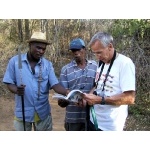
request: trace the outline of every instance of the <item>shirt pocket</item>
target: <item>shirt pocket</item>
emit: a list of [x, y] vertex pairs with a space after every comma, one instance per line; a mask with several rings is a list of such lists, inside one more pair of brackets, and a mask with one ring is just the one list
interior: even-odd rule
[[49, 89], [49, 76], [47, 71], [44, 71], [42, 74], [42, 80], [40, 84], [41, 89], [41, 93], [44, 94], [48, 93]]
[[46, 71], [42, 73], [42, 81], [46, 81], [47, 80], [48, 82], [48, 72]]

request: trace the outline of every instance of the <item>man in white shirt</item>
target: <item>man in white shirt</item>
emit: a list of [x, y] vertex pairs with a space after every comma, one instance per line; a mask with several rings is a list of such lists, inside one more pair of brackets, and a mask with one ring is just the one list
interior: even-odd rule
[[92, 94], [84, 94], [84, 98], [91, 107], [90, 116], [90, 130], [115, 131], [122, 131], [128, 114], [128, 105], [130, 104], [134, 104], [135, 98], [135, 66], [130, 58], [116, 52], [113, 45], [113, 37], [107, 33], [103, 32], [97, 32], [92, 38], [89, 44], [93, 52], [101, 63], [100, 67], [98, 67], [96, 76], [95, 81], [95, 86], [91, 91]]

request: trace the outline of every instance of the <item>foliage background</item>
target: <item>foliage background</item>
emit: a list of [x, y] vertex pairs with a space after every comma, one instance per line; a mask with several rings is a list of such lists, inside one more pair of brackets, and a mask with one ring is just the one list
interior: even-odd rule
[[[28, 51], [28, 47], [26, 42], [34, 31], [41, 31], [46, 33], [46, 38], [52, 43], [47, 48], [45, 55], [45, 57], [49, 59], [53, 63], [57, 77], [59, 77], [60, 69], [64, 65], [71, 60], [71, 56], [68, 50], [69, 43], [73, 38], [78, 37], [83, 38], [86, 44], [87, 45], [93, 35], [98, 31], [105, 31], [109, 32], [113, 35], [115, 42], [115, 47], [117, 51], [124, 54], [128, 56], [132, 59], [135, 64], [136, 68], [136, 104], [129, 107], [129, 115], [132, 116], [126, 127], [127, 130], [133, 130], [135, 124], [135, 120], [137, 120], [140, 127], [138, 130], [150, 130], [150, 67], [150, 43], [149, 45], [150, 37], [150, 19], [86, 19], [1, 19], [0, 22], [0, 80], [0, 96], [4, 96], [10, 94], [2, 82], [2, 80], [8, 61], [13, 55], [17, 54], [16, 50], [19, 44], [23, 44], [22, 53]], [[88, 59], [95, 59], [91, 52], [89, 48], [87, 47]], [[145, 129], [144, 126], [149, 127]]]

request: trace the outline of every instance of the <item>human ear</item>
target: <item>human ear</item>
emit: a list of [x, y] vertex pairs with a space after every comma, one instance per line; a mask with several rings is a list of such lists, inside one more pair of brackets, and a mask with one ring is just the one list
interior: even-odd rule
[[113, 44], [111, 43], [110, 42], [108, 46], [109, 50], [112, 48], [113, 48]]

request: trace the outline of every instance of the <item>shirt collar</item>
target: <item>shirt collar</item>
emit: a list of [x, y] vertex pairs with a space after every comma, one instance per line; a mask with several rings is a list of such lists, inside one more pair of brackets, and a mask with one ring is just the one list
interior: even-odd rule
[[[22, 57], [22, 61], [24, 61], [29, 62], [27, 58], [27, 53], [25, 53]], [[41, 57], [37, 64], [40, 64], [42, 62], [42, 58]]]

